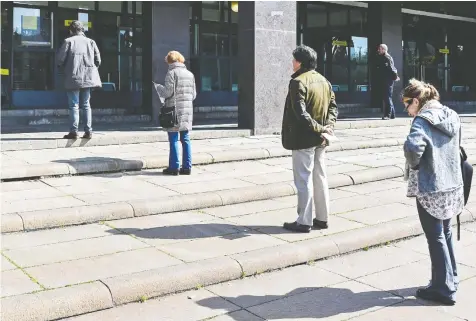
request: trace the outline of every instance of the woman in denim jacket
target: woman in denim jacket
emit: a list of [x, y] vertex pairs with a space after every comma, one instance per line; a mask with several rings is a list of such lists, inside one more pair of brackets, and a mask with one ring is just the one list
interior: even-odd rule
[[451, 224], [451, 217], [462, 213], [464, 200], [459, 148], [460, 136], [460, 120], [457, 113], [439, 102], [439, 92], [431, 85], [412, 79], [403, 92], [403, 101], [408, 114], [414, 118], [410, 132], [404, 145], [404, 153], [409, 171], [407, 175], [409, 182], [408, 196], [416, 197], [417, 208], [421, 224], [428, 242], [432, 268], [430, 285], [417, 291], [417, 297], [449, 305], [455, 305], [455, 295], [459, 281], [454, 251]]

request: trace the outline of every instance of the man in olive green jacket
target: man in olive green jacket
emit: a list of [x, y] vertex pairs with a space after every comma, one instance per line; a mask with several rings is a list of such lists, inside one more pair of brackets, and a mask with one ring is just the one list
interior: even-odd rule
[[[328, 228], [329, 200], [329, 191], [325, 166], [325, 152], [328, 142], [321, 134], [333, 135], [333, 128], [337, 118], [337, 106], [331, 84], [322, 75], [315, 71], [317, 60], [317, 54], [313, 49], [306, 46], [299, 46], [293, 53], [293, 67], [294, 73], [291, 77], [288, 94], [286, 100], [282, 128], [282, 143], [284, 148], [292, 151], [294, 181], [297, 189], [298, 199], [298, 217], [296, 221], [291, 223], [284, 223], [284, 229], [300, 232], [310, 232], [312, 227], [320, 229]], [[313, 219], [313, 202], [315, 206], [316, 218]]]

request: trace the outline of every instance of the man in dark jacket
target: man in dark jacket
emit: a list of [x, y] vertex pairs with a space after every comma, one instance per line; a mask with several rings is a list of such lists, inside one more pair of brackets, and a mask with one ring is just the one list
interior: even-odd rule
[[[333, 127], [337, 118], [337, 106], [331, 84], [321, 75], [315, 71], [317, 60], [317, 54], [313, 49], [306, 46], [299, 46], [293, 53], [293, 67], [294, 73], [290, 82], [284, 112], [282, 127], [282, 143], [284, 148], [292, 151], [294, 181], [297, 189], [298, 199], [298, 216], [297, 221], [290, 223], [284, 223], [284, 229], [300, 232], [310, 232], [312, 226], [319, 229], [328, 228], [329, 200], [329, 192], [325, 164], [325, 150], [328, 142], [322, 135], [333, 135]], [[313, 201], [315, 205], [316, 218], [313, 220]]]
[[92, 138], [92, 119], [90, 103], [90, 98], [91, 88], [102, 86], [98, 70], [101, 63], [101, 59], [99, 51], [95, 41], [86, 37], [84, 33], [84, 28], [81, 22], [77, 21], [73, 21], [69, 28], [71, 36], [65, 40], [57, 55], [57, 64], [64, 74], [64, 85], [67, 92], [69, 108], [70, 108], [70, 119], [71, 125], [69, 134], [64, 136], [65, 139], [76, 139], [78, 136], [79, 114], [79, 107], [83, 110], [85, 121], [84, 138], [88, 139]]
[[383, 120], [394, 119], [395, 117], [395, 111], [392, 98], [394, 81], [399, 81], [400, 79], [398, 76], [397, 69], [395, 68], [393, 58], [389, 54], [387, 44], [380, 44], [377, 51], [378, 54], [376, 58], [376, 80], [374, 86], [376, 91], [379, 104], [383, 102]]

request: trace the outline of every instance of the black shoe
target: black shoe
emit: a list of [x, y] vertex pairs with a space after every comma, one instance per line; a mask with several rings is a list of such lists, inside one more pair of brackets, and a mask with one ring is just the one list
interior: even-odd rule
[[450, 298], [444, 296], [438, 293], [431, 290], [432, 289], [428, 287], [426, 288], [421, 288], [416, 291], [416, 297], [426, 300], [441, 303], [445, 305], [451, 306], [455, 305], [456, 301]]
[[283, 226], [284, 229], [296, 232], [305, 233], [309, 233], [311, 230], [311, 226], [303, 225], [300, 224], [296, 222], [291, 222], [293, 223], [284, 223]]
[[396, 117], [397, 116], [394, 115], [390, 116], [390, 119], [395, 119]]
[[174, 170], [174, 169], [167, 168], [163, 170], [163, 174], [166, 175], [177, 176], [179, 175], [179, 171], [178, 169]]
[[179, 172], [181, 176], [182, 175], [191, 175], [191, 168], [187, 169], [183, 168], [181, 168]]
[[90, 139], [92, 138], [92, 134], [91, 132], [87, 132], [81, 137], [84, 139]]
[[317, 229], [328, 229], [328, 222], [326, 221], [320, 221], [316, 219], [313, 219], [313, 227]]
[[62, 138], [66, 139], [76, 139], [78, 138], [78, 134], [74, 132], [71, 132], [69, 133]]

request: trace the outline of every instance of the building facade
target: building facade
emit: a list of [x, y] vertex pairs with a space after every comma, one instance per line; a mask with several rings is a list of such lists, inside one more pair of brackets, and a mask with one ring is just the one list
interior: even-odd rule
[[242, 2], [210, 1], [177, 2], [169, 1], [144, 2], [138, 1], [3, 1], [1, 5], [2, 17], [2, 110], [57, 109], [66, 108], [66, 98], [62, 89], [62, 75], [54, 63], [57, 50], [68, 35], [67, 26], [73, 20], [84, 21], [87, 35], [96, 40], [102, 55], [103, 64], [100, 69], [103, 88], [94, 92], [92, 99], [93, 108], [121, 108], [132, 114], [156, 115], [158, 107], [153, 98], [152, 81], [163, 82], [167, 68], [164, 58], [169, 50], [179, 50], [185, 55], [189, 69], [196, 75], [198, 95], [195, 105], [203, 111], [214, 109], [237, 113], [240, 126], [262, 132], [274, 132], [278, 130], [291, 69], [291, 52], [296, 45], [306, 44], [318, 52], [318, 70], [332, 82], [339, 103], [367, 107], [379, 107], [372, 94], [373, 61], [378, 43], [386, 43], [402, 79], [395, 89], [396, 96], [404, 83], [413, 77], [430, 82], [438, 88], [444, 101], [473, 106], [476, 101], [476, 40], [476, 2], [368, 2], [308, 1]]

